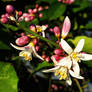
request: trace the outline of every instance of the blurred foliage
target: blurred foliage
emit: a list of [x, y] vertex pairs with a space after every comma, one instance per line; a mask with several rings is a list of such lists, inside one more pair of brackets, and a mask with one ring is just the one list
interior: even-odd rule
[[15, 71], [14, 67], [9, 63], [0, 62], [0, 92], [7, 92], [5, 91], [10, 92], [18, 92], [17, 83], [18, 85], [18, 78]]

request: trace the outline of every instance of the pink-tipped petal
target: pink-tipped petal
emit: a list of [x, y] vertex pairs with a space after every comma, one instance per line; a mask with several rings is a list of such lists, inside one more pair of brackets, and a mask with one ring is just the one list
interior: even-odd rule
[[70, 29], [71, 25], [70, 19], [69, 19], [67, 15], [66, 17], [63, 24], [62, 30], [62, 34], [61, 35], [63, 39], [66, 37]]

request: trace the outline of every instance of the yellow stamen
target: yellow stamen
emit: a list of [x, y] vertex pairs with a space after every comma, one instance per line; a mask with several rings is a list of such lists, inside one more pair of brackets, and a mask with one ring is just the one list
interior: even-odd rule
[[75, 52], [71, 54], [71, 58], [73, 58], [76, 62], [80, 62], [80, 60], [81, 54]]
[[42, 32], [42, 27], [38, 27], [40, 26], [36, 27], [37, 31], [38, 32]]
[[30, 46], [34, 46], [33, 42], [30, 42], [29, 44]]
[[25, 60], [27, 60], [31, 61], [32, 60], [31, 56], [28, 55], [28, 53], [22, 52], [20, 52], [20, 56], [24, 57]]
[[55, 72], [55, 76], [60, 75], [60, 80], [68, 78], [67, 77], [67, 68], [62, 66], [62, 67]]

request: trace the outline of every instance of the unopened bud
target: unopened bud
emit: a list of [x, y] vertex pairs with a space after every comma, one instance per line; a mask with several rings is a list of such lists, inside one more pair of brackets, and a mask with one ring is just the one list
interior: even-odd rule
[[17, 45], [22, 46], [23, 46], [28, 43], [30, 39], [29, 38], [28, 36], [24, 36], [17, 38], [16, 43]]
[[6, 8], [6, 12], [9, 13], [13, 13], [14, 11], [14, 7], [11, 5], [7, 5]]

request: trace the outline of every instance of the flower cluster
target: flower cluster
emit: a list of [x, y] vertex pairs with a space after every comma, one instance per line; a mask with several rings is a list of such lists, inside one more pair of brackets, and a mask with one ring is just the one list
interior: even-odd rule
[[38, 5], [37, 3], [35, 6], [35, 8], [31, 9], [32, 8], [28, 9], [28, 12], [26, 13], [21, 12], [23, 11], [18, 11], [11, 5], [7, 5], [5, 9], [6, 11], [6, 13], [1, 15], [1, 17], [0, 21], [5, 24], [8, 23], [15, 22], [16, 23], [21, 21], [24, 20], [27, 22], [29, 22], [33, 20], [37, 17], [39, 18], [43, 17], [43, 14], [38, 12], [43, 11], [41, 10], [46, 9], [50, 8], [47, 6], [43, 8], [43, 7]]
[[71, 4], [76, 0], [58, 0], [58, 2], [61, 2], [67, 4]]
[[[56, 43], [54, 43], [58, 45], [58, 47], [51, 51], [53, 52], [51, 54], [47, 53], [46, 49], [49, 53], [49, 45], [50, 46], [48, 42], [47, 43], [46, 41], [45, 45], [47, 45], [47, 49], [46, 46], [44, 50], [44, 43], [44, 42], [40, 40], [40, 38], [35, 35], [34, 35], [30, 33], [21, 33], [21, 36], [16, 39], [15, 41], [16, 45], [10, 43], [12, 47], [18, 50], [20, 50], [19, 55], [21, 57], [25, 60], [30, 61], [32, 61], [33, 56], [34, 57], [38, 58], [43, 61], [45, 61], [44, 60], [48, 62], [52, 61], [54, 64], [54, 68], [44, 70], [41, 72], [54, 72], [55, 76], [57, 76], [59, 77], [59, 81], [60, 80], [64, 79], [70, 86], [72, 83], [71, 76], [76, 78], [79, 79], [84, 79], [84, 77], [80, 76], [80, 69], [79, 64], [81, 61], [81, 60], [85, 61], [88, 60], [92, 60], [92, 55], [84, 53], [82, 53], [82, 51], [84, 44], [85, 40], [83, 39], [81, 39], [78, 43], [78, 44], [74, 50], [71, 47], [66, 41], [65, 39], [67, 36], [69, 32], [71, 27], [71, 23], [69, 18], [67, 15], [66, 17], [63, 24], [61, 30], [58, 25], [53, 28], [49, 28], [48, 25], [37, 25], [31, 24], [29, 27], [30, 30], [29, 31], [34, 33], [40, 36], [44, 39], [48, 39], [46, 40], [48, 41], [52, 38], [51, 37], [49, 33], [50, 32], [54, 34], [54, 38], [55, 36], [57, 39]], [[17, 23], [23, 20], [24, 20], [27, 22], [33, 21], [37, 14], [39, 18], [40, 17], [44, 16], [40, 13], [38, 12], [43, 10], [43, 8], [37, 4], [34, 9], [28, 9], [28, 12], [26, 13], [22, 13], [22, 11], [16, 11], [12, 5], [7, 5], [6, 7], [6, 11], [7, 13], [2, 15], [0, 21], [3, 23], [8, 23], [13, 22]], [[66, 3], [70, 4], [74, 2], [74, 0], [60, 0], [64, 3]], [[48, 9], [48, 7], [47, 5], [44, 9]], [[41, 53], [38, 52], [40, 51]]]

